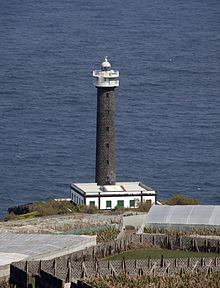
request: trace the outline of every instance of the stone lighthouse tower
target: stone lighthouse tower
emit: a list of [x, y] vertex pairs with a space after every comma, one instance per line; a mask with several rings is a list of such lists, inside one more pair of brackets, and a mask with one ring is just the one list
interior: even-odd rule
[[101, 66], [101, 70], [97, 70], [93, 71], [93, 75], [96, 79], [94, 83], [97, 89], [97, 119], [96, 142], [96, 177], [95, 182], [99, 185], [116, 185], [116, 177], [115, 142], [115, 110], [114, 105], [115, 91], [115, 87], [119, 87], [119, 80], [116, 79], [119, 77], [119, 71], [113, 71], [110, 64], [106, 56], [104, 61]]

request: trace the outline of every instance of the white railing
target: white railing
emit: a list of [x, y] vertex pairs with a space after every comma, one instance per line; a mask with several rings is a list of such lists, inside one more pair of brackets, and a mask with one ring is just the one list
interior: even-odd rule
[[95, 81], [94, 84], [96, 87], [115, 87], [119, 86], [119, 80], [113, 80], [107, 81], [103, 81], [103, 79], [100, 81]]
[[115, 78], [119, 77], [119, 71], [106, 71], [97, 70], [93, 71], [93, 76], [96, 77], [112, 78], [110, 77]]

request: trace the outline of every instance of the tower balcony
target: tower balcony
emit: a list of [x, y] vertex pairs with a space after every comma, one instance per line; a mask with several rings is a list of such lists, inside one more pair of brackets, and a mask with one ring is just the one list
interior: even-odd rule
[[119, 71], [113, 71], [115, 70], [106, 71], [96, 70], [94, 71], [93, 72], [93, 77], [95, 77], [99, 78], [100, 77], [107, 78], [111, 79], [109, 78], [118, 78], [119, 76]]
[[111, 80], [104, 78], [98, 78], [98, 80], [93, 83], [95, 85], [93, 86], [100, 87], [118, 87], [119, 85], [119, 80], [111, 79]]

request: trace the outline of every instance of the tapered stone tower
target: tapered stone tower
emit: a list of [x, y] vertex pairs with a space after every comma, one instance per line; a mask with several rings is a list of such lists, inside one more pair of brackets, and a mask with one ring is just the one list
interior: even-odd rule
[[116, 79], [119, 77], [119, 71], [115, 71], [111, 69], [111, 66], [106, 57], [104, 61], [101, 66], [101, 70], [93, 71], [93, 76], [96, 77], [96, 81], [94, 83], [97, 89], [97, 119], [96, 142], [96, 177], [95, 182], [99, 185], [116, 185], [116, 177], [115, 142], [115, 110], [114, 105], [115, 91], [115, 87], [119, 87], [119, 80]]

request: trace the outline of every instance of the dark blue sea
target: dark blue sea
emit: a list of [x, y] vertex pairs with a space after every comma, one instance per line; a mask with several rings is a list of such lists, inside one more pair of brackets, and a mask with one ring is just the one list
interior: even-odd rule
[[175, 193], [197, 198], [204, 204], [220, 204], [220, 0], [148, 0], [128, 1], [112, 0], [107, 1], [95, 0], [91, 1], [79, 0], [0, 0], [0, 218], [2, 218], [9, 206], [58, 197], [69, 197], [69, 186], [71, 182], [94, 182], [95, 168], [96, 89], [93, 85], [92, 70], [98, 69], [106, 54], [114, 69], [120, 70], [120, 87], [116, 89], [116, 131], [117, 181], [142, 181], [158, 191], [159, 199], [166, 199]]

